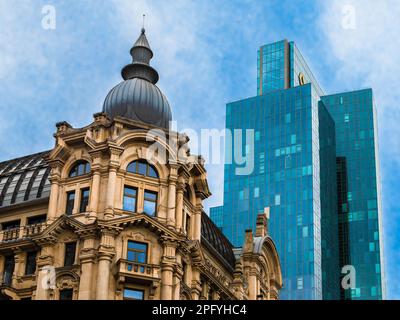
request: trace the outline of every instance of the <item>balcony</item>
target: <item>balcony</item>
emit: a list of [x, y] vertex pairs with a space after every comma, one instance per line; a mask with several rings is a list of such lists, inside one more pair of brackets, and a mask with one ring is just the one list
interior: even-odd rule
[[151, 281], [160, 279], [160, 265], [154, 265], [136, 262], [123, 259], [119, 259], [117, 263], [117, 271], [120, 277], [129, 278], [133, 278]]
[[37, 224], [22, 226], [15, 228], [0, 231], [0, 243], [12, 241], [23, 240], [27, 239], [42, 232], [46, 227], [48, 225], [45, 223], [39, 223], [41, 224]]

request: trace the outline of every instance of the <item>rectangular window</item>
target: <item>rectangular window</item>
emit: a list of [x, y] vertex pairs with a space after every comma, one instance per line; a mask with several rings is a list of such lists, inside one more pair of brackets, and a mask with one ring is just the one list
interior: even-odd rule
[[73, 213], [75, 198], [75, 191], [69, 191], [68, 193], [67, 191], [67, 196], [66, 211], [66, 215], [72, 215]]
[[187, 215], [186, 218], [186, 233], [187, 235], [190, 234], [191, 228], [191, 219], [190, 215]]
[[6, 256], [5, 259], [4, 267], [3, 282], [4, 284], [10, 286], [12, 281], [12, 277], [14, 272], [15, 264], [14, 256]]
[[278, 195], [275, 195], [275, 205], [278, 206], [281, 204], [281, 197], [278, 193]]
[[374, 242], [370, 242], [369, 245], [369, 250], [370, 252], [374, 252], [375, 250], [375, 243]]
[[306, 226], [304, 226], [302, 230], [302, 236], [304, 237], [308, 237], [308, 227]]
[[129, 187], [125, 186], [124, 189], [123, 208], [123, 210], [132, 212], [136, 212], [137, 210], [137, 189], [132, 187]]
[[303, 288], [303, 279], [304, 278], [301, 277], [297, 278], [297, 288], [298, 290], [302, 290]]
[[260, 190], [257, 186], [254, 190], [254, 198], [259, 198], [259, 190]]
[[82, 213], [87, 211], [87, 207], [89, 203], [89, 188], [84, 188], [86, 189], [81, 189], [80, 207], [80, 211], [78, 212]]
[[157, 205], [157, 193], [145, 190], [144, 195], [144, 207], [143, 209], [144, 213], [145, 213], [149, 215], [154, 216], [156, 215]]
[[29, 217], [27, 220], [27, 224], [30, 225], [40, 224], [46, 222], [47, 218], [47, 215], [41, 215], [37, 216]]
[[20, 227], [20, 220], [17, 220], [13, 221], [5, 222], [1, 224], [2, 230], [8, 230], [18, 228]]
[[76, 246], [76, 242], [71, 242], [73, 243], [67, 243], [66, 242], [65, 247], [64, 266], [72, 266], [75, 264]]
[[124, 289], [124, 300], [144, 300], [144, 291], [140, 290], [126, 289]]
[[133, 241], [128, 241], [128, 245], [127, 260], [134, 262], [141, 263], [147, 263], [147, 251], [148, 247], [147, 244]]
[[27, 254], [25, 270], [25, 275], [31, 275], [35, 274], [36, 270], [36, 262], [37, 252], [35, 251], [31, 252], [28, 252]]
[[60, 291], [60, 296], [59, 300], [73, 300], [73, 289], [65, 289]]

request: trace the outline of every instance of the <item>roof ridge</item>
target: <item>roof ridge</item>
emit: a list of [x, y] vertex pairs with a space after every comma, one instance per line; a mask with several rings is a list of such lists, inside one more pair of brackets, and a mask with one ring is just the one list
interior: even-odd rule
[[46, 150], [48, 151], [44, 151], [31, 154], [14, 158], [6, 160], [0, 162], [0, 167], [3, 164], [11, 162], [18, 160], [24, 159], [25, 158], [32, 157], [32, 158], [40, 155], [41, 154], [45, 154], [51, 152], [51, 150]]

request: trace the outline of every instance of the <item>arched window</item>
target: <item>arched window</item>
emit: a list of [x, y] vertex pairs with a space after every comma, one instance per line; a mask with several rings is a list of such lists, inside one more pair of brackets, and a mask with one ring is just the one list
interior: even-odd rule
[[70, 177], [75, 177], [79, 176], [84, 175], [90, 172], [90, 165], [88, 162], [84, 161], [79, 161], [74, 165], [70, 171], [69, 176]]
[[155, 178], [159, 178], [158, 172], [154, 166], [150, 165], [147, 161], [143, 160], [137, 160], [130, 163], [127, 168], [127, 172], [138, 174]]

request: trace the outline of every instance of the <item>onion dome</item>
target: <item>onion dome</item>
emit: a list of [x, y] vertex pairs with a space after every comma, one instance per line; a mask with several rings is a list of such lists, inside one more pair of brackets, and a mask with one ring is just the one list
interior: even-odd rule
[[139, 37], [130, 51], [132, 58], [132, 63], [124, 67], [121, 72], [122, 77], [124, 80], [112, 89], [108, 94], [104, 102], [103, 111], [113, 118], [119, 116], [168, 129], [170, 121], [172, 121], [171, 109], [166, 97], [156, 85], [159, 79], [158, 73], [150, 64], [153, 54], [145, 34], [145, 29], [143, 28]]

